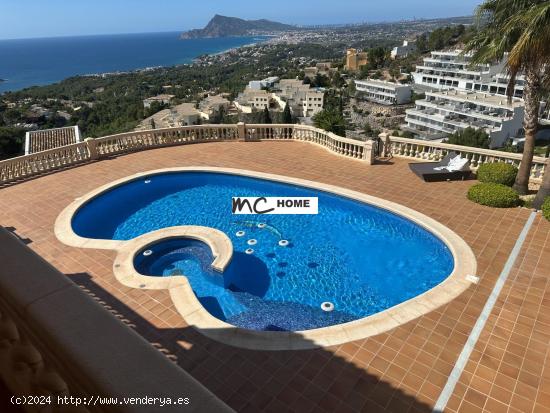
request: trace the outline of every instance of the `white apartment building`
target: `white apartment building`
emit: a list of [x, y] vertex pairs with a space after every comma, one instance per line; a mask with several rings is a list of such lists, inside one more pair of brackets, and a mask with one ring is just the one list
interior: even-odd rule
[[292, 112], [299, 117], [310, 117], [321, 111], [324, 105], [324, 91], [317, 89], [312, 89], [309, 84], [303, 84], [302, 80], [294, 79], [281, 79], [279, 82], [273, 85], [273, 91], [269, 92], [265, 90], [252, 89], [248, 87], [238, 96], [234, 103], [237, 108], [244, 113], [250, 113], [254, 110], [260, 111], [266, 108], [275, 108], [282, 111], [288, 102]]
[[471, 127], [485, 130], [490, 138], [490, 148], [502, 147], [509, 138], [515, 137], [522, 128], [524, 113], [524, 105], [520, 99], [514, 99], [511, 105], [507, 105], [507, 98], [488, 94], [453, 90], [427, 92], [425, 99], [415, 101], [416, 107], [406, 111], [405, 125], [401, 128], [412, 132], [420, 139], [430, 140], [443, 139], [456, 132]]
[[411, 99], [412, 90], [411, 86], [392, 82], [370, 79], [365, 80], [356, 80], [355, 83], [357, 91], [362, 93], [365, 99], [377, 103], [385, 105], [397, 105], [410, 103]]
[[250, 89], [255, 90], [259, 90], [273, 87], [279, 80], [279, 78], [275, 76], [271, 77], [269, 77], [262, 80], [254, 80], [249, 82], [248, 87]]
[[313, 116], [322, 110], [324, 105], [324, 91], [317, 89], [312, 89], [309, 84], [304, 84], [301, 80], [295, 79], [281, 79], [279, 83], [275, 87], [275, 95], [280, 106], [283, 110], [287, 102], [290, 105], [291, 109], [295, 115], [302, 117], [309, 117]]
[[412, 52], [416, 51], [416, 46], [415, 42], [413, 42], [405, 40], [401, 46], [394, 47], [391, 52], [391, 57], [392, 59], [401, 58], [407, 57]]
[[270, 107], [273, 100], [273, 94], [264, 90], [259, 90], [247, 88], [243, 91], [245, 92], [240, 93], [234, 102], [236, 107], [240, 110], [245, 113], [251, 113], [254, 109], [259, 110], [263, 110]]
[[[452, 51], [432, 51], [430, 57], [423, 59], [423, 64], [416, 67], [416, 71], [412, 74], [415, 84], [427, 86], [436, 89], [446, 89], [450, 88], [465, 91], [475, 91], [501, 95], [506, 95], [507, 83], [507, 78], [504, 72], [504, 61], [497, 64], [471, 65], [471, 54], [462, 54], [463, 50], [456, 50]], [[523, 93], [524, 77], [519, 75], [516, 84], [514, 97], [521, 97]]]

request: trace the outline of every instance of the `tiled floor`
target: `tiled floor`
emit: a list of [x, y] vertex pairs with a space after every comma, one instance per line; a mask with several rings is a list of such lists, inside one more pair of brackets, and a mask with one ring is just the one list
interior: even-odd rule
[[541, 412], [550, 410], [550, 234], [548, 222], [538, 217], [530, 232], [523, 249], [509, 278], [480, 339], [467, 365], [454, 394], [448, 405], [449, 411], [476, 411], [503, 412], [508, 408], [510, 412]]
[[[337, 412], [358, 411], [429, 412], [438, 396], [530, 212], [524, 209], [490, 209], [466, 201], [465, 194], [472, 182], [424, 183], [408, 170], [407, 161], [396, 159], [393, 164], [368, 166], [360, 161], [344, 159], [314, 145], [294, 142], [231, 143], [202, 144], [140, 152], [56, 173], [0, 190], [0, 225], [14, 228], [21, 237], [30, 239], [30, 246], [111, 309], [114, 313], [238, 411], [308, 412], [313, 411]], [[235, 167], [303, 178], [342, 186], [403, 204], [428, 215], [454, 230], [468, 242], [478, 259], [480, 282], [452, 302], [429, 314], [381, 335], [331, 348], [305, 351], [265, 352], [237, 349], [212, 341], [185, 325], [173, 307], [167, 292], [134, 290], [119, 285], [111, 271], [114, 253], [107, 251], [74, 249], [60, 244], [53, 235], [53, 224], [60, 211], [74, 199], [101, 185], [137, 172], [166, 167], [193, 165]], [[517, 263], [449, 403], [448, 411], [550, 411], [550, 357], [548, 353], [550, 337], [550, 237], [550, 224], [538, 217]]]

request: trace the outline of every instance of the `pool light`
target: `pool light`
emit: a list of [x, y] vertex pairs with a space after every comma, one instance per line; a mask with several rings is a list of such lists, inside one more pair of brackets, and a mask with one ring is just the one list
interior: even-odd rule
[[321, 309], [326, 312], [331, 312], [333, 311], [335, 307], [333, 303], [331, 302], [323, 302], [321, 305]]

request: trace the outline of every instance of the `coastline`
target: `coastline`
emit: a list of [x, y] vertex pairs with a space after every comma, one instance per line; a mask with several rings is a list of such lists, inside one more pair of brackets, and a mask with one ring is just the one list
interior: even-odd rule
[[[159, 56], [160, 64], [155, 64], [154, 58], [140, 59], [135, 63], [136, 67], [115, 69], [118, 62], [123, 66], [125, 62], [116, 55], [110, 56], [106, 54], [100, 57], [105, 61], [109, 62], [111, 67], [107, 70], [102, 70], [98, 67], [97, 71], [93, 70], [93, 66], [99, 66], [94, 62], [84, 61], [83, 65], [77, 64], [69, 68], [63, 67], [58, 70], [54, 69], [50, 72], [45, 72], [50, 68], [36, 67], [31, 69], [32, 76], [28, 72], [24, 72], [15, 66], [0, 69], [8, 74], [12, 72], [25, 76], [13, 76], [8, 79], [4, 78], [0, 79], [0, 96], [12, 92], [17, 92], [29, 88], [46, 86], [64, 81], [73, 77], [102, 77], [128, 74], [196, 64], [201, 56], [222, 56], [226, 54], [234, 53], [242, 47], [252, 47], [261, 43], [269, 41], [272, 37], [264, 36], [252, 36], [248, 37], [209, 39], [200, 39], [193, 44], [182, 48], [181, 42], [187, 41], [178, 38], [173, 42], [174, 37], [167, 39], [173, 43], [164, 44], [164, 53]], [[105, 43], [115, 43], [116, 37], [98, 37], [105, 39]], [[54, 41], [71, 41], [75, 42], [82, 38], [54, 39]], [[214, 52], [209, 51], [216, 48], [216, 41], [219, 41], [222, 48]], [[244, 44], [235, 45], [239, 40], [243, 40]], [[84, 39], [98, 39], [97, 36]], [[144, 54], [143, 49], [139, 52]], [[45, 40], [37, 40], [41, 42]]]
[[[251, 43], [242, 45], [237, 47], [233, 47], [216, 53], [208, 54], [209, 57], [220, 57], [227, 54], [231, 54], [240, 50], [241, 49], [253, 47], [259, 44], [265, 43], [268, 44], [275, 38], [279, 38], [279, 36], [271, 35], [262, 35], [265, 39], [258, 40]], [[197, 56], [193, 59], [191, 64], [195, 64], [201, 56]], [[258, 36], [253, 36], [256, 37]]]

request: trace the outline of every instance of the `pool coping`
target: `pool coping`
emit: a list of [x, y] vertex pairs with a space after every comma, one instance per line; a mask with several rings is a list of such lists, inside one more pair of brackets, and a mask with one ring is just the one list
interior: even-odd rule
[[[76, 199], [63, 210], [56, 220], [54, 229], [57, 238], [63, 243], [72, 247], [114, 250], [118, 252], [113, 265], [113, 271], [118, 281], [129, 287], [145, 289], [167, 289], [177, 310], [186, 322], [208, 337], [220, 342], [237, 347], [258, 350], [287, 350], [308, 349], [336, 345], [380, 334], [420, 317], [450, 302], [472, 285], [477, 268], [477, 262], [474, 254], [466, 242], [453, 231], [430, 217], [402, 205], [355, 191], [331, 185], [296, 178], [239, 169], [197, 166], [158, 169], [139, 173], [108, 183]], [[383, 209], [403, 217], [429, 231], [446, 244], [453, 256], [455, 265], [452, 273], [442, 282], [426, 292], [376, 314], [347, 323], [305, 331], [291, 332], [246, 330], [221, 321], [210, 314], [198, 301], [185, 275], [163, 279], [141, 275], [133, 268], [133, 259], [136, 253], [146, 246], [167, 238], [193, 236], [193, 231], [200, 230], [200, 240], [206, 242], [213, 250], [213, 254], [217, 260], [221, 253], [212, 239], [220, 235], [207, 230], [220, 232], [230, 241], [224, 233], [213, 228], [190, 226], [164, 228], [127, 241], [119, 241], [83, 238], [74, 233], [71, 223], [73, 215], [89, 201], [102, 193], [137, 179], [159, 174], [180, 172], [206, 172], [231, 174], [296, 185], [341, 196]]]

